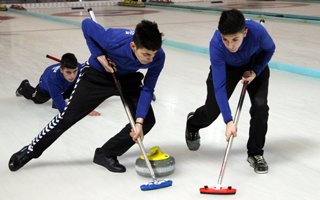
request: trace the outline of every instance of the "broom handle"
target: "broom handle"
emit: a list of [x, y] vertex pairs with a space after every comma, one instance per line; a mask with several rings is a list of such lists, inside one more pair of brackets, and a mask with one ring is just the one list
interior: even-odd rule
[[55, 61], [60, 62], [61, 62], [61, 60], [57, 58], [47, 54], [46, 57]]
[[[129, 120], [131, 126], [135, 133], [137, 133], [135, 126], [135, 121], [134, 121], [130, 110], [124, 98], [124, 96], [122, 90], [121, 85], [119, 81], [116, 77], [115, 73], [111, 73], [112, 75], [118, 91], [127, 116]], [[141, 152], [142, 153], [147, 166], [150, 172], [152, 178], [154, 182], [157, 181], [155, 175], [155, 173], [147, 156], [144, 145], [143, 144], [140, 135], [137, 139], [138, 144]], [[89, 8], [88, 11], [92, 20], [96, 22], [97, 22], [93, 11], [92, 8]]]
[[[135, 133], [137, 132], [135, 127], [135, 123], [130, 110], [124, 98], [119, 80], [117, 79], [115, 74], [113, 72], [112, 74], [113, 78], [120, 95], [121, 100], [123, 105], [125, 109], [126, 114], [129, 120], [131, 126]], [[147, 166], [150, 172], [151, 176], [154, 182], [156, 179], [154, 171], [152, 168], [151, 164], [147, 156], [147, 154], [145, 150], [145, 148], [143, 144], [140, 135], [137, 139], [140, 150], [143, 155], [144, 158]]]
[[[233, 139], [233, 135], [230, 136], [232, 137], [230, 137], [226, 148], [224, 157], [220, 172], [220, 174], [218, 180], [218, 186], [222, 186], [221, 185], [224, 174], [225, 169], [228, 157], [229, 152], [231, 148]], [[237, 127], [238, 122], [240, 113], [242, 108], [243, 103], [248, 82], [246, 82], [248, 81], [244, 82], [241, 93], [234, 119], [235, 127]]]

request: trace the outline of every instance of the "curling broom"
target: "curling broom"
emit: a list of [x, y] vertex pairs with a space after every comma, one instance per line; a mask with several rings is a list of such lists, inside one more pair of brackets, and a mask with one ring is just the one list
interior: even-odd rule
[[[200, 188], [200, 193], [203, 194], [220, 194], [225, 195], [230, 194], [234, 194], [236, 193], [236, 189], [231, 187], [231, 186], [226, 187], [222, 187], [221, 185], [224, 174], [225, 169], [228, 157], [229, 151], [230, 151], [233, 139], [233, 135], [230, 136], [232, 137], [230, 137], [226, 148], [224, 157], [219, 176], [217, 185], [211, 188], [207, 187], [209, 186], [205, 186], [202, 188]], [[237, 128], [237, 122], [238, 124], [239, 117], [243, 103], [248, 83], [247, 81], [243, 83], [243, 85], [240, 97], [234, 119], [235, 125]]]

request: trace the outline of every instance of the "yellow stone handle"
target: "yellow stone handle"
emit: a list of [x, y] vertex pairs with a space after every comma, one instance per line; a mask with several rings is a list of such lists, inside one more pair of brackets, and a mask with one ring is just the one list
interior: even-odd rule
[[[160, 150], [159, 146], [155, 146], [151, 148], [150, 148], [147, 154], [149, 160], [154, 161], [164, 160], [169, 158], [170, 157], [169, 155], [165, 153]], [[139, 157], [142, 159], [144, 159], [142, 155]]]

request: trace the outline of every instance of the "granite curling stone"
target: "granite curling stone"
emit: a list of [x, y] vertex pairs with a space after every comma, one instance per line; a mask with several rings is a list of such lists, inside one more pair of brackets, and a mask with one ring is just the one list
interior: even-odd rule
[[[156, 177], [162, 177], [167, 176], [173, 173], [175, 169], [175, 158], [161, 151], [159, 147], [155, 146], [150, 149], [149, 150], [147, 154], [148, 158], [153, 169]], [[140, 175], [146, 177], [151, 177], [150, 172], [147, 166], [143, 156], [140, 156], [136, 161], [135, 165], [136, 173]]]

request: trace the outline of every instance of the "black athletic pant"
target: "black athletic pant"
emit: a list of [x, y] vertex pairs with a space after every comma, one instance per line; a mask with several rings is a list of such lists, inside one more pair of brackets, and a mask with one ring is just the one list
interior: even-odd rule
[[[49, 123], [34, 139], [29, 146], [29, 150], [32, 150], [33, 157], [38, 157], [59, 137], [69, 128], [86, 116], [105, 100], [114, 95], [118, 95], [118, 92], [111, 74], [99, 72], [94, 69], [86, 66], [81, 72], [79, 79], [78, 79], [68, 105], [64, 112], [59, 114], [55, 117]], [[126, 101], [132, 114], [135, 115], [136, 106], [140, 94], [141, 84], [143, 77], [142, 73], [137, 72], [122, 76], [117, 76], [121, 84]], [[131, 128], [128, 123], [122, 130], [103, 145], [102, 149], [105, 151], [106, 155], [115, 156], [119, 156], [126, 152], [129, 148], [135, 144], [130, 135]], [[149, 132], [155, 123], [155, 119], [152, 108], [151, 106], [147, 115], [144, 121], [143, 130], [145, 135]]]
[[[23, 86], [21, 91], [18, 92], [26, 98], [31, 100], [35, 103], [37, 104], [41, 104], [47, 102], [51, 97], [49, 93], [41, 91], [39, 84], [35, 88], [30, 85], [27, 85]], [[66, 99], [70, 98], [71, 92], [73, 91], [74, 85], [71, 85], [63, 94], [63, 98]]]
[[25, 97], [26, 99], [30, 99], [31, 100], [35, 103], [37, 104], [41, 104], [46, 102], [51, 98], [49, 94], [45, 92], [43, 92], [39, 89], [39, 85], [35, 86], [37, 87], [35, 88], [30, 85], [24, 85], [19, 93]]
[[[268, 113], [269, 110], [267, 98], [268, 94], [269, 77], [270, 75], [269, 67], [267, 66], [262, 73], [258, 76], [248, 85], [247, 90], [250, 98], [251, 104], [250, 112], [251, 118], [250, 123], [249, 138], [247, 143], [248, 155], [263, 155], [263, 148], [265, 143], [265, 139], [267, 131]], [[208, 126], [216, 120], [220, 113], [220, 110], [216, 100], [213, 84], [211, 67], [206, 83], [207, 85], [207, 95], [206, 100], [204, 105], [196, 109], [194, 116], [189, 119], [187, 123], [188, 129], [193, 132], [197, 131]], [[226, 78], [226, 87], [227, 95], [228, 99], [229, 99], [242, 76], [245, 71], [250, 70], [250, 65], [238, 68], [232, 67], [227, 67]]]

